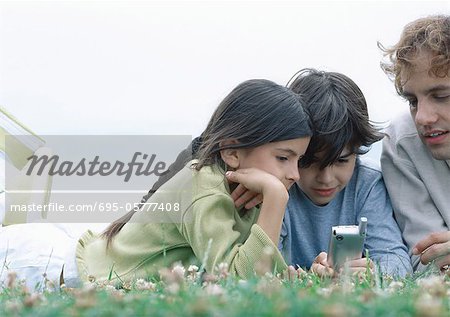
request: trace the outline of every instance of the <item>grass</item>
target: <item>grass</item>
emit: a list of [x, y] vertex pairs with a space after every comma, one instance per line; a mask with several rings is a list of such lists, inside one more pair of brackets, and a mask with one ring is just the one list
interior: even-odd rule
[[290, 279], [277, 277], [269, 274], [246, 281], [239, 280], [229, 275], [225, 267], [220, 267], [215, 275], [199, 274], [196, 267], [191, 267], [186, 271], [181, 265], [170, 269], [165, 269], [160, 272], [161, 280], [157, 281], [136, 280], [132, 283], [124, 284], [118, 289], [106, 283], [89, 283], [77, 289], [57, 288], [47, 284], [44, 292], [38, 293], [27, 290], [20, 281], [14, 280], [14, 274], [10, 274], [9, 282], [0, 292], [0, 316], [133, 316], [140, 315], [163, 316], [363, 316], [450, 316], [450, 277], [444, 274], [422, 274], [395, 281], [389, 277], [379, 277], [366, 273], [355, 276], [343, 276], [335, 279], [321, 278], [311, 273], [306, 273], [297, 278]]

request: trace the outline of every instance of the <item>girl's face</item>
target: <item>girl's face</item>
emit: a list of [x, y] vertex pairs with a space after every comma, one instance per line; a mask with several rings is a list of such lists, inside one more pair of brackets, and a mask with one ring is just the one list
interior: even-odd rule
[[293, 183], [299, 180], [298, 162], [300, 157], [304, 154], [308, 146], [310, 139], [309, 137], [305, 137], [295, 139], [268, 143], [251, 149], [239, 149], [239, 164], [238, 168], [257, 168], [273, 175], [279, 179], [285, 186], [288, 190], [293, 184]]
[[[356, 159], [356, 154], [352, 153], [347, 146], [341, 154], [337, 161], [321, 170], [319, 168], [319, 163], [312, 164], [309, 168], [299, 168], [300, 177], [298, 184], [301, 189], [314, 204], [321, 206], [328, 204], [347, 184], [353, 175]], [[319, 157], [319, 162], [323, 154], [319, 153], [315, 156]]]

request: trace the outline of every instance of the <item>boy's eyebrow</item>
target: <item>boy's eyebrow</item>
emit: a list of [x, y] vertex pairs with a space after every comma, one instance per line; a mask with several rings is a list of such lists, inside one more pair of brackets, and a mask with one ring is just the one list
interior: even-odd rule
[[343, 159], [348, 157], [354, 154], [353, 152], [349, 152], [349, 153], [339, 156], [339, 159]]

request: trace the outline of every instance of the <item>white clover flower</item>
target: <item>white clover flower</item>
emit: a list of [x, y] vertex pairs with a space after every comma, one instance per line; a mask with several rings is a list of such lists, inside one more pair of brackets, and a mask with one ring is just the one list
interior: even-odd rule
[[443, 285], [444, 281], [442, 277], [435, 275], [433, 275], [431, 276], [417, 280], [417, 285], [422, 288], [427, 289], [431, 289], [441, 285]]
[[193, 273], [198, 272], [199, 268], [198, 266], [194, 265], [190, 265], [188, 268], [188, 272], [191, 273]]
[[248, 286], [248, 284], [249, 284], [247, 280], [241, 279], [239, 279], [238, 282], [238, 284], [244, 286]]
[[404, 288], [404, 283], [400, 281], [395, 281], [391, 282], [386, 290], [389, 293], [394, 293], [399, 290], [403, 288]]
[[218, 266], [218, 270], [222, 272], [223, 271], [228, 271], [228, 263], [224, 262], [220, 263]]
[[330, 297], [331, 293], [332, 293], [332, 289], [330, 288], [320, 288], [317, 290], [317, 294], [322, 296], [326, 298]]
[[149, 290], [154, 291], [156, 288], [156, 284], [145, 280], [143, 279], [137, 279], [135, 283], [135, 288], [138, 290]]
[[433, 275], [428, 277], [419, 279], [417, 282], [418, 287], [419, 287], [426, 292], [436, 296], [444, 296], [446, 293], [446, 287], [444, 279], [444, 277], [442, 276]]
[[173, 283], [171, 284], [166, 287], [166, 291], [171, 294], [177, 294], [180, 290], [180, 285], [175, 283]]
[[182, 277], [182, 279], [185, 275], [186, 270], [185, 269], [182, 265], [178, 264], [177, 264], [173, 267], [172, 272], [175, 274], [179, 277]]
[[16, 285], [17, 273], [13, 271], [8, 271], [7, 276], [7, 280], [6, 284], [9, 289], [14, 288]]
[[224, 294], [225, 293], [224, 289], [220, 286], [216, 284], [208, 284], [205, 288], [205, 290], [206, 294], [214, 296], [220, 296]]

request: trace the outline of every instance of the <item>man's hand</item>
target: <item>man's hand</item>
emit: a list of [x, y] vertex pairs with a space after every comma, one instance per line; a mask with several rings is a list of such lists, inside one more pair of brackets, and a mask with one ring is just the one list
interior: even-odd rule
[[446, 266], [450, 265], [450, 231], [443, 232], [436, 232], [429, 235], [425, 238], [418, 242], [414, 247], [412, 251], [413, 255], [419, 255], [422, 264], [429, 264], [432, 260], [438, 268], [442, 270], [446, 268]]

